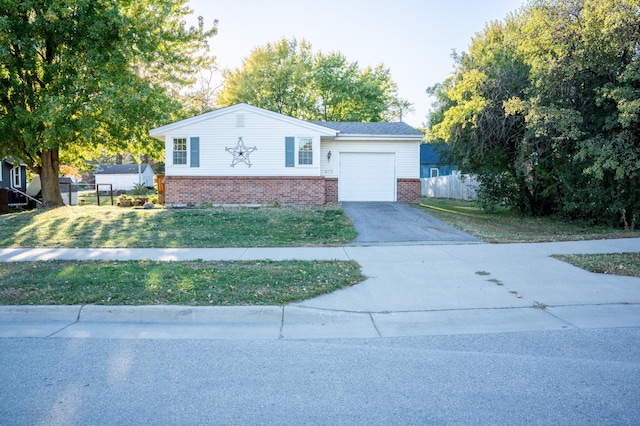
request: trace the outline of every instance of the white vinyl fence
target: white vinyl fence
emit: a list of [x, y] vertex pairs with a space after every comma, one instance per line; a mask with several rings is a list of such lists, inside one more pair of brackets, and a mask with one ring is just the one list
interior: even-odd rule
[[428, 197], [448, 198], [469, 200], [477, 199], [476, 191], [478, 186], [478, 181], [473, 177], [469, 175], [463, 175], [455, 172], [451, 175], [429, 178], [421, 178], [422, 195]]

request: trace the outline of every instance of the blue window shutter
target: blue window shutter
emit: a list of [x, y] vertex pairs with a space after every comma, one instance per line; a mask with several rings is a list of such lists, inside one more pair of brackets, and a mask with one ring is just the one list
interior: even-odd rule
[[193, 167], [198, 167], [200, 166], [199, 161], [199, 137], [191, 137], [190, 140], [190, 166]]
[[295, 137], [285, 137], [285, 167], [295, 167]]

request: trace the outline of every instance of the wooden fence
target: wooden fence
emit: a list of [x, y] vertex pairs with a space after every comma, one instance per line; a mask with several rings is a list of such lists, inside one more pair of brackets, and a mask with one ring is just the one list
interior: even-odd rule
[[469, 200], [477, 198], [476, 192], [478, 185], [478, 181], [469, 175], [462, 175], [458, 172], [451, 175], [429, 178], [425, 178], [421, 179], [422, 195], [427, 197], [448, 198]]
[[165, 189], [165, 185], [164, 181], [165, 175], [158, 174], [157, 176], [156, 174], [157, 181], [158, 195], [159, 199], [159, 203], [164, 205], [165, 203], [165, 194], [166, 190]]

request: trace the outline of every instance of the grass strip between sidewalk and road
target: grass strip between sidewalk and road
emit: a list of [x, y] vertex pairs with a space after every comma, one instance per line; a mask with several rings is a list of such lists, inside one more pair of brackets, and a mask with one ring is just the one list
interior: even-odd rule
[[636, 277], [640, 277], [640, 253], [611, 253], [609, 254], [581, 254], [559, 255], [553, 255], [554, 258], [564, 261], [573, 265], [591, 272], [615, 275], [620, 275]]
[[157, 304], [207, 306], [248, 305], [280, 305], [308, 299], [359, 283], [365, 279], [358, 264], [353, 261], [237, 261], [213, 262], [206, 261], [166, 262], [141, 260], [137, 261], [45, 261], [0, 263], [0, 305], [65, 305], [88, 304], [111, 305], [153, 305]]

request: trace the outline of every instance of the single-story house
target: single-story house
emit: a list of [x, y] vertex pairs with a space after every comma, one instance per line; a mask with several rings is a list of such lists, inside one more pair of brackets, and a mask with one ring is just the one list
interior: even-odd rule
[[150, 130], [150, 135], [164, 141], [166, 150], [165, 191], [165, 204], [169, 206], [210, 203], [215, 205], [320, 204], [339, 201], [394, 201], [412, 203], [420, 203], [419, 152], [423, 135], [405, 123], [361, 123], [305, 121], [246, 104], [237, 104]]
[[420, 178], [428, 178], [451, 175], [456, 170], [455, 166], [451, 164], [446, 160], [446, 156], [449, 150], [449, 146], [443, 143], [436, 143], [432, 144], [422, 144], [420, 147]]
[[0, 188], [8, 188], [8, 203], [10, 206], [25, 205], [27, 204], [27, 199], [23, 195], [18, 192], [25, 193], [27, 188], [26, 164], [12, 158], [6, 158], [0, 161]]
[[133, 189], [135, 185], [141, 182], [146, 188], [154, 188], [153, 178], [154, 180], [154, 172], [148, 164], [134, 164], [108, 164], [99, 166], [94, 172], [95, 180], [95, 184], [111, 184], [114, 191], [125, 191]]

